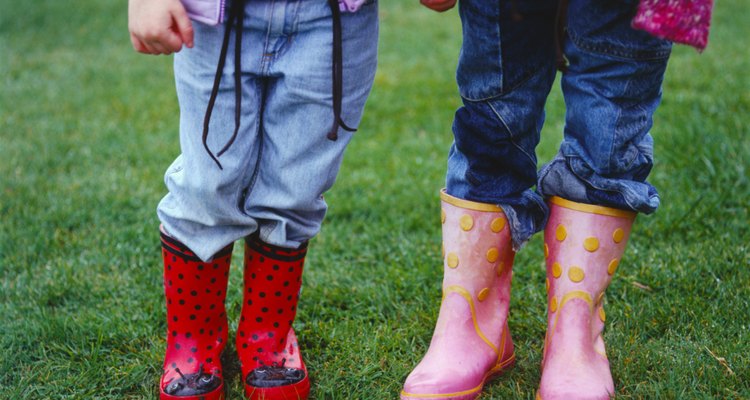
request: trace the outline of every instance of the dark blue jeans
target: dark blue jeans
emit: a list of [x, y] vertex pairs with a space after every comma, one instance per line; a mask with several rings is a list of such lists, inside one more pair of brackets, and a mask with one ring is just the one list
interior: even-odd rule
[[637, 3], [625, 0], [569, 0], [565, 33], [560, 39], [568, 66], [561, 79], [566, 108], [564, 138], [557, 156], [538, 172], [535, 152], [544, 120], [544, 105], [556, 75], [555, 31], [557, 0], [461, 0], [459, 4], [463, 28], [463, 43], [456, 77], [464, 104], [455, 114], [453, 129], [455, 140], [448, 159], [447, 192], [455, 197], [500, 205], [510, 221], [514, 247], [518, 248], [545, 225], [548, 211], [542, 197], [559, 196], [573, 201], [649, 213], [657, 208], [660, 200], [656, 191], [646, 180], [653, 164], [653, 141], [649, 133], [653, 115], [661, 97], [661, 86], [672, 44], [632, 29], [629, 25]]

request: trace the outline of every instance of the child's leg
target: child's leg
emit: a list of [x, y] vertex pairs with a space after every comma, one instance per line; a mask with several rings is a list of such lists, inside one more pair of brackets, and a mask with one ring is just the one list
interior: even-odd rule
[[659, 198], [655, 188], [645, 181], [653, 164], [653, 140], [649, 133], [653, 120], [653, 115], [661, 98], [661, 86], [671, 48], [670, 42], [652, 37], [644, 32], [631, 29], [630, 24], [634, 5], [629, 2], [580, 0], [570, 1], [565, 53], [570, 65], [561, 80], [566, 104], [565, 136], [558, 155], [553, 161], [543, 167], [539, 175], [539, 190], [546, 196], [558, 196], [574, 201], [650, 213], [658, 207]]
[[[282, 247], [296, 247], [314, 236], [318, 232], [327, 208], [322, 196], [334, 183], [348, 142], [357, 135], [340, 129], [337, 141], [328, 140], [327, 135], [333, 122], [331, 21], [329, 9], [325, 1], [292, 1], [287, 6], [287, 17], [296, 33], [287, 36], [282, 25], [271, 27], [262, 71], [267, 75], [262, 128], [259, 134], [262, 148], [256, 178], [248, 189], [241, 204], [242, 212], [259, 222], [259, 235], [261, 240]], [[358, 126], [374, 77], [377, 57], [377, 3], [365, 4], [356, 14], [342, 13], [343, 79], [342, 120], [352, 128]]]
[[555, 77], [555, 52], [554, 33], [556, 0], [516, 1], [508, 0], [499, 2], [465, 1], [459, 4], [462, 17], [464, 38], [457, 74], [463, 105], [456, 113], [453, 125], [455, 141], [450, 150], [446, 182], [447, 194], [463, 199], [500, 205], [510, 221], [514, 247], [519, 248], [534, 233], [542, 229], [546, 218], [546, 208], [540, 196], [531, 190], [537, 179], [537, 161], [535, 150], [545, 118], [544, 104]]
[[[159, 205], [158, 213], [163, 225], [165, 284], [169, 333], [160, 398], [219, 399], [224, 397], [220, 358], [227, 339], [227, 321], [224, 309], [224, 300], [231, 257], [231, 245], [236, 239], [252, 232], [257, 228], [256, 221], [241, 212], [239, 204], [243, 189], [250, 183], [253, 166], [258, 157], [257, 140], [259, 106], [262, 100], [262, 82], [254, 72], [258, 69], [252, 58], [243, 59], [243, 82], [242, 123], [237, 140], [220, 159], [224, 169], [219, 169], [203, 147], [202, 128], [223, 37], [224, 26], [211, 27], [195, 22], [195, 47], [176, 53], [174, 64], [177, 91], [180, 107], [180, 145], [182, 153], [167, 171], [165, 179], [169, 192]], [[216, 152], [228, 141], [234, 131], [234, 59], [228, 57], [220, 90], [213, 111], [207, 143]], [[244, 32], [248, 43], [257, 42], [262, 35]]]
[[562, 80], [567, 110], [565, 136], [558, 156], [540, 171], [539, 190], [548, 196], [560, 196], [551, 203], [552, 212], [545, 236], [545, 253], [548, 257], [549, 322], [539, 397], [543, 399], [609, 399], [615, 391], [601, 335], [604, 321], [602, 298], [622, 255], [635, 211], [652, 212], [658, 207], [659, 199], [655, 189], [645, 181], [653, 162], [652, 138], [649, 134], [653, 114], [661, 97], [661, 85], [671, 44], [630, 28], [633, 4], [618, 1], [572, 0], [568, 12], [568, 34], [565, 44], [565, 54], [569, 61], [569, 67]]
[[[186, 48], [174, 55], [174, 68], [177, 92], [180, 108], [180, 145], [181, 153], [165, 173], [165, 182], [169, 192], [160, 202], [157, 212], [166, 232], [183, 243], [204, 260], [228, 244], [257, 230], [257, 222], [241, 208], [244, 196], [253, 179], [260, 153], [261, 114], [265, 84], [261, 69], [264, 36], [261, 22], [256, 22], [254, 26], [247, 24], [243, 34], [241, 72], [242, 93], [240, 127], [237, 138], [224, 154], [218, 157], [222, 166], [221, 170], [206, 150], [202, 140], [204, 119], [212, 89], [224, 33], [225, 25], [214, 27], [195, 22], [195, 47], [190, 49]], [[216, 154], [231, 138], [235, 128], [235, 114], [234, 55], [232, 49], [227, 56], [220, 88], [212, 111], [206, 145]], [[234, 49], [234, 35], [232, 33], [229, 48]], [[246, 22], [256, 21], [246, 16]]]
[[536, 183], [536, 161], [535, 150], [544, 118], [544, 103], [555, 77], [554, 21], [556, 4], [554, 0], [492, 2], [473, 0], [464, 0], [459, 3], [464, 37], [457, 78], [464, 104], [456, 113], [453, 128], [455, 139], [448, 161], [447, 195], [443, 194], [444, 294], [436, 327], [427, 354], [406, 380], [401, 399], [435, 398], [457, 400], [472, 399], [478, 397], [486, 380], [512, 364], [514, 357], [507, 321], [513, 253], [511, 239], [519, 246], [544, 225], [546, 207], [541, 198], [530, 189]]
[[[249, 399], [266, 399], [307, 398], [310, 382], [292, 325], [295, 318], [307, 241], [319, 231], [327, 206], [321, 195], [334, 183], [345, 149], [353, 134], [340, 130], [336, 141], [328, 140], [327, 135], [333, 123], [332, 72], [332, 26], [331, 11], [325, 0], [324, 1], [248, 2], [249, 15], [269, 15], [261, 67], [265, 85], [262, 120], [258, 136], [260, 151], [255, 176], [247, 187], [239, 205], [241, 212], [258, 222], [258, 233], [247, 239], [244, 300], [236, 344], [242, 367], [242, 378]], [[363, 6], [356, 14], [342, 14], [343, 87], [342, 118], [348, 126], [357, 126], [374, 78], [377, 50], [377, 5], [373, 3]]]
[[[203, 147], [202, 138], [203, 119], [211, 89], [223, 29], [196, 24], [196, 46], [176, 54], [175, 71], [181, 111], [181, 154], [168, 170], [165, 179], [170, 192], [159, 205], [158, 212], [167, 232], [184, 243], [203, 258], [209, 257], [228, 243], [260, 229], [261, 239], [277, 245], [295, 247], [317, 234], [327, 206], [321, 196], [334, 182], [345, 148], [352, 135], [342, 130], [337, 141], [328, 140], [326, 136], [333, 122], [332, 99], [332, 33], [330, 11], [326, 1], [247, 2], [242, 51], [242, 112], [240, 133], [232, 146], [219, 159], [224, 169], [219, 169]], [[377, 7], [374, 2], [365, 5], [355, 14], [342, 14], [343, 42], [343, 84], [342, 119], [350, 126], [358, 124], [374, 78], [377, 50]], [[234, 88], [232, 76], [234, 68], [230, 54], [212, 117], [207, 144], [216, 154], [230, 138], [234, 129]]]
[[[317, 233], [326, 210], [322, 195], [333, 183], [345, 148], [352, 135], [341, 130], [337, 142], [325, 138], [333, 122], [332, 97], [332, 28], [331, 11], [326, 0], [248, 1], [245, 11], [242, 50], [242, 94], [241, 127], [236, 140], [219, 159], [221, 170], [203, 147], [202, 126], [222, 39], [223, 27], [213, 28], [196, 23], [196, 46], [179, 53], [175, 59], [175, 72], [181, 111], [180, 135], [182, 153], [166, 173], [169, 194], [160, 203], [158, 212], [167, 233], [205, 260], [223, 247], [241, 237], [258, 232], [253, 241], [261, 246], [273, 245], [282, 248], [279, 254], [300, 246]], [[357, 13], [342, 15], [344, 93], [342, 119], [350, 126], [358, 123], [374, 77], [377, 49], [377, 6], [373, 3], [364, 6]], [[243, 330], [244, 338], [238, 338], [238, 350], [242, 359], [243, 380], [259, 366], [272, 364], [285, 349], [284, 343], [275, 341], [260, 354], [247, 342], [273, 331], [282, 339], [293, 336], [291, 329], [297, 298], [293, 297], [289, 305], [286, 293], [283, 300], [284, 316], [289, 318], [285, 327], [263, 326], [258, 330]], [[234, 129], [235, 97], [233, 75], [235, 67], [231, 50], [211, 120], [207, 144], [215, 154], [229, 141]], [[248, 263], [248, 274], [264, 273], [257, 287], [246, 287], [242, 317], [256, 321], [264, 311], [249, 304], [252, 289], [257, 296], [267, 276], [279, 277], [280, 263], [266, 262], [259, 256], [260, 264]], [[282, 389], [259, 391], [268, 400], [287, 394]], [[304, 367], [298, 352], [293, 365]], [[242, 348], [251, 348], [256, 354], [245, 352]], [[234, 48], [233, 35], [228, 48]]]

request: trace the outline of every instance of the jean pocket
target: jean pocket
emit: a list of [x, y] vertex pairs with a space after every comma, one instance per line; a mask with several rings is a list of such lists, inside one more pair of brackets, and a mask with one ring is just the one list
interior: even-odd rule
[[497, 96], [502, 93], [502, 63], [500, 25], [500, 2], [489, 2], [478, 0], [461, 0], [459, 4], [459, 11], [462, 23], [463, 40], [458, 62], [456, 77], [460, 93], [463, 98], [473, 100], [481, 100]]
[[457, 81], [461, 96], [465, 99], [475, 101], [487, 100], [507, 93], [534, 75], [544, 71], [550, 72], [554, 65], [555, 50], [554, 43], [554, 21], [556, 6], [553, 0], [529, 0], [522, 2], [505, 0], [492, 2], [472, 0], [463, 0], [459, 3], [463, 29], [463, 41], [457, 71]]

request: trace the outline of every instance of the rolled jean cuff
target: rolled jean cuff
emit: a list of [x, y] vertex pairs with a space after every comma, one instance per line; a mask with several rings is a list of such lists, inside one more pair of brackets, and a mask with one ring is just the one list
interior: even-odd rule
[[568, 200], [587, 204], [598, 205], [650, 214], [658, 208], [660, 201], [656, 188], [646, 181], [640, 181], [631, 179], [606, 177], [598, 174], [590, 168], [580, 159], [576, 157], [564, 157], [559, 154], [551, 161], [542, 167], [539, 173], [539, 179], [537, 187], [540, 194], [545, 197], [558, 196]]
[[507, 219], [510, 230], [513, 249], [517, 251], [537, 232], [541, 231], [545, 227], [549, 211], [547, 206], [540, 195], [532, 190], [527, 190], [518, 195], [510, 196], [498, 199], [478, 198], [463, 193], [459, 190], [454, 190], [449, 186], [445, 191], [450, 195], [457, 198], [473, 201], [498, 205], [503, 211]]
[[530, 239], [535, 233], [543, 230], [546, 224], [549, 213], [549, 209], [540, 195], [530, 189], [521, 193], [520, 197], [513, 199], [503, 200], [499, 202], [499, 206], [504, 210], [510, 228], [512, 243], [514, 251], [519, 251]]

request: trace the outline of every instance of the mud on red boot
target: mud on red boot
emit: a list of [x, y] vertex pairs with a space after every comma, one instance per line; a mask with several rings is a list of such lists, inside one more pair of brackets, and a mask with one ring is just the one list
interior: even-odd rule
[[160, 387], [160, 400], [224, 400], [224, 387], [220, 357], [227, 340], [227, 321], [224, 303], [233, 245], [229, 245], [214, 256], [211, 261], [203, 262], [183, 244], [161, 231], [161, 236], [164, 265], [164, 284], [167, 307], [167, 345]]
[[297, 249], [288, 249], [266, 244], [256, 236], [246, 238], [245, 254], [244, 293], [243, 305], [236, 340], [236, 345], [242, 367], [242, 374], [246, 396], [252, 400], [259, 399], [271, 400], [280, 399], [306, 399], [310, 389], [309, 377], [292, 326], [296, 315], [304, 263], [307, 247], [306, 243]]

